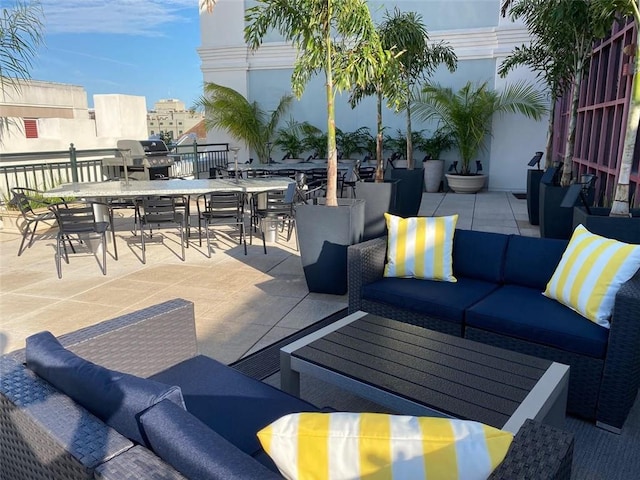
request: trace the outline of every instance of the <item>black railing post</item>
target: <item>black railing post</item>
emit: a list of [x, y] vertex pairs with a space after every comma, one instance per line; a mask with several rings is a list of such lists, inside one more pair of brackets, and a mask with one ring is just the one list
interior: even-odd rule
[[76, 150], [73, 143], [70, 143], [69, 154], [70, 158], [70, 162], [72, 177], [72, 182], [74, 183], [78, 183], [79, 181], [78, 173], [77, 164]]
[[193, 170], [194, 178], [197, 179], [199, 178], [198, 157], [198, 149], [197, 138], [194, 138], [193, 145]]

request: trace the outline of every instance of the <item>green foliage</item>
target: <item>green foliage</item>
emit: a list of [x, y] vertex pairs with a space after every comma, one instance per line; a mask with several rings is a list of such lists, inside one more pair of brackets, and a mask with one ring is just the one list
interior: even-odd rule
[[265, 163], [269, 162], [270, 146], [273, 141], [277, 127], [282, 116], [289, 108], [293, 100], [293, 95], [283, 95], [275, 109], [268, 113], [256, 102], [250, 102], [234, 89], [213, 83], [205, 83], [205, 94], [196, 102], [197, 106], [203, 108], [205, 115], [205, 127], [209, 130], [218, 128], [226, 131], [236, 140], [245, 142], [247, 146], [255, 152], [260, 162]]
[[335, 115], [334, 100], [337, 92], [350, 90], [356, 86], [365, 87], [384, 55], [366, 0], [255, 0], [256, 5], [246, 10], [245, 21], [245, 40], [251, 50], [258, 49], [268, 31], [274, 30], [293, 44], [297, 52], [291, 79], [292, 89], [295, 95], [300, 97], [312, 76], [320, 72], [325, 73], [327, 115], [327, 140], [328, 164], [327, 205], [337, 206], [337, 156], [335, 132]]
[[[395, 136], [385, 135], [384, 140], [385, 150], [392, 153], [390, 155], [400, 158], [406, 158], [407, 146], [407, 134], [401, 130], [397, 128]], [[421, 147], [426, 140], [424, 136], [424, 130], [417, 131], [412, 131], [411, 136], [412, 144], [423, 151]]]
[[469, 164], [484, 146], [486, 137], [491, 134], [491, 127], [494, 114], [511, 113], [519, 113], [537, 120], [547, 111], [545, 95], [523, 81], [510, 85], [499, 93], [490, 89], [487, 82], [478, 85], [468, 82], [456, 93], [450, 88], [435, 84], [426, 84], [415, 104], [415, 113], [424, 120], [438, 120], [440, 129], [451, 137], [460, 154], [462, 165], [461, 174], [470, 174]]
[[327, 134], [317, 127], [316, 127], [306, 122], [302, 125], [303, 139], [303, 143], [305, 151], [311, 151], [315, 159], [316, 158], [327, 158]]
[[276, 134], [274, 145], [281, 149], [290, 158], [300, 158], [302, 153], [305, 151], [305, 146], [302, 135], [303, 131], [303, 123], [295, 121], [293, 118], [290, 118], [287, 123], [286, 127], [279, 129]]
[[368, 127], [361, 127], [356, 130], [351, 132], [344, 132], [338, 128], [336, 128], [336, 141], [338, 150], [340, 153], [342, 158], [347, 159], [351, 159], [354, 154], [360, 154], [367, 151], [367, 146], [368, 138], [371, 136]]
[[455, 143], [450, 133], [443, 128], [439, 128], [429, 137], [425, 137], [420, 143], [416, 142], [418, 150], [424, 152], [428, 158], [427, 159], [441, 159], [441, 153], [450, 149], [455, 145]]

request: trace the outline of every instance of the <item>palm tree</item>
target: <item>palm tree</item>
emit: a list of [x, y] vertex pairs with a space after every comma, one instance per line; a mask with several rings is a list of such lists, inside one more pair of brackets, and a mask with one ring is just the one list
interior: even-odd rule
[[204, 88], [205, 94], [197, 101], [195, 107], [204, 109], [205, 115], [205, 126], [207, 130], [218, 128], [226, 131], [236, 140], [245, 142], [248, 147], [255, 152], [261, 163], [269, 163], [270, 146], [273, 142], [277, 127], [282, 116], [288, 110], [293, 100], [293, 95], [283, 95], [275, 109], [268, 114], [257, 102], [250, 102], [234, 89], [213, 83], [206, 83]]
[[351, 90], [356, 85], [364, 86], [367, 82], [369, 72], [376, 68], [385, 54], [382, 49], [366, 1], [362, 0], [256, 0], [256, 5], [246, 11], [245, 41], [251, 49], [256, 50], [262, 43], [264, 37], [272, 28], [295, 46], [297, 54], [291, 79], [292, 88], [296, 96], [300, 97], [312, 76], [319, 72], [324, 71], [327, 108], [327, 139], [328, 161], [326, 205], [337, 206], [337, 156], [335, 130], [335, 94], [341, 91]]
[[415, 113], [423, 120], [437, 119], [443, 132], [450, 135], [461, 156], [461, 175], [471, 175], [469, 164], [485, 145], [485, 139], [491, 132], [493, 114], [518, 113], [537, 120], [547, 111], [545, 94], [535, 90], [532, 85], [520, 82], [509, 86], [499, 93], [489, 88], [487, 82], [478, 85], [468, 82], [456, 93], [450, 88], [435, 84], [428, 84], [423, 87], [421, 95], [415, 100]]
[[[2, 13], [0, 17], [0, 90], [5, 101], [7, 100], [6, 95], [11, 91], [18, 92], [20, 88], [20, 81], [30, 80], [30, 69], [32, 65], [32, 59], [36, 56], [37, 50], [43, 40], [43, 26], [41, 18], [43, 14], [40, 2], [35, 0], [29, 2], [19, 0], [14, 2], [12, 8], [2, 8]], [[2, 138], [2, 134], [9, 126], [10, 120], [5, 117], [0, 117], [0, 142]]]
[[422, 21], [422, 16], [415, 12], [402, 12], [395, 7], [393, 13], [385, 12], [385, 17], [379, 28], [383, 48], [390, 50], [394, 48], [403, 53], [397, 57], [400, 80], [401, 78], [402, 88], [397, 89], [392, 97], [397, 111], [406, 111], [407, 131], [407, 147], [406, 156], [408, 169], [413, 169], [413, 151], [411, 129], [411, 113], [412, 91], [417, 82], [429, 78], [440, 64], [444, 64], [451, 72], [455, 71], [457, 64], [457, 58], [451, 46], [444, 42], [430, 44], [427, 30]]

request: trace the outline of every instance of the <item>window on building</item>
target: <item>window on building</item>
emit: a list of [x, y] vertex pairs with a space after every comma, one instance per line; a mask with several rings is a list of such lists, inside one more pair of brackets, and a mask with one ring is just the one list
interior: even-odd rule
[[164, 123], [163, 122], [159, 122], [159, 125], [164, 125]]
[[150, 135], [154, 135], [155, 134], [154, 130], [151, 130], [150, 133]]
[[183, 123], [184, 122], [180, 121], [179, 120], [178, 125], [182, 125]]
[[24, 119], [25, 132], [26, 138], [38, 138], [37, 120], [35, 119]]
[[183, 131], [181, 130], [179, 130], [179, 134], [182, 135], [183, 133]]

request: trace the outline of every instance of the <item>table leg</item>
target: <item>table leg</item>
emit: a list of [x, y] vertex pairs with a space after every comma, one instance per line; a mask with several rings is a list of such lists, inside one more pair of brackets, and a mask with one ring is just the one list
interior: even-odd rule
[[291, 353], [280, 351], [280, 370], [281, 390], [297, 397], [300, 397], [300, 376], [299, 372], [293, 370], [291, 366]]

